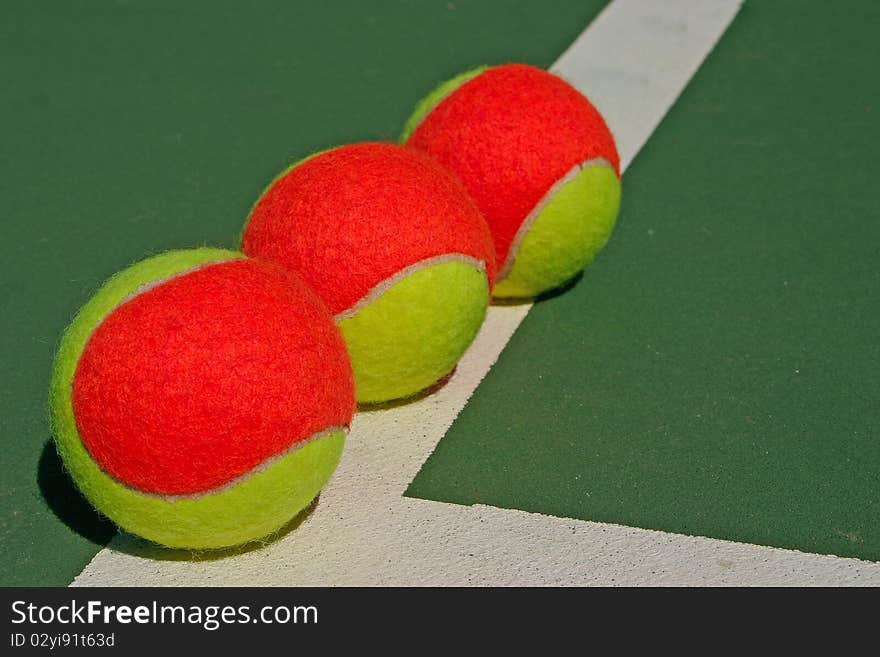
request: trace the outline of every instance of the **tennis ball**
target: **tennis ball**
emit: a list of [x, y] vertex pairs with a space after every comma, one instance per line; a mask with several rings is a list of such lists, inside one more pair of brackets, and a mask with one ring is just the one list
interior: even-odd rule
[[298, 163], [277, 176], [254, 206], [242, 233], [242, 250], [249, 256], [266, 258], [298, 273], [324, 300], [342, 331], [352, 361], [358, 402], [370, 404], [412, 396], [448, 375], [472, 341], [484, 318], [495, 272], [494, 253], [488, 226], [458, 180], [423, 153], [387, 143], [360, 143], [329, 149]]
[[419, 103], [400, 139], [408, 145], [427, 152], [460, 179], [481, 210], [493, 234], [499, 271], [493, 294], [499, 298], [530, 298], [560, 286], [581, 271], [609, 240], [619, 209], [621, 192], [619, 158], [613, 137], [601, 115], [579, 91], [557, 76], [531, 66], [514, 64], [474, 69], [444, 83]]
[[168, 547], [199, 549], [229, 547], [262, 538], [282, 527], [314, 499], [337, 465], [354, 408], [353, 379], [343, 340], [324, 305], [302, 282], [273, 264], [246, 259], [237, 252], [203, 248], [168, 252], [143, 261], [110, 278], [77, 315], [64, 334], [55, 359], [50, 391], [50, 416], [57, 449], [73, 479], [90, 502], [123, 529]]

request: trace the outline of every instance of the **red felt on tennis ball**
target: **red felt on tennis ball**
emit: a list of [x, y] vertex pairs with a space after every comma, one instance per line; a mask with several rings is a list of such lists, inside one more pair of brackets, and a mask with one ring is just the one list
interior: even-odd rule
[[166, 253], [139, 263], [111, 279], [81, 311], [64, 336], [57, 356], [51, 394], [52, 419], [59, 451], [71, 474], [92, 504], [125, 529], [168, 546], [195, 548], [227, 547], [256, 539], [276, 530], [312, 501], [335, 468], [354, 408], [353, 377], [343, 340], [324, 304], [302, 281], [276, 265], [215, 248]]
[[620, 199], [620, 163], [614, 140], [601, 114], [583, 94], [562, 79], [540, 69], [520, 63], [472, 70], [440, 86], [420, 103], [408, 124], [401, 140], [429, 154], [460, 179], [481, 210], [493, 233], [499, 272], [494, 294], [499, 297], [531, 297], [563, 284], [583, 268], [607, 242], [618, 212]]
[[289, 168], [272, 183], [253, 208], [242, 235], [242, 250], [249, 255], [269, 259], [299, 274], [326, 302], [344, 335], [353, 364], [358, 401], [370, 403], [411, 396], [449, 374], [474, 337], [484, 317], [495, 270], [494, 250], [488, 227], [459, 181], [432, 159], [419, 151], [385, 143], [360, 143], [324, 151]]

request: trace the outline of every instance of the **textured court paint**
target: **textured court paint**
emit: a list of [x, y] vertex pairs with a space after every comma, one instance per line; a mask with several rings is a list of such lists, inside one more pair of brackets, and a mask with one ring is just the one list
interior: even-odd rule
[[271, 176], [310, 152], [359, 139], [395, 139], [411, 111], [415, 93], [474, 65], [518, 59], [546, 67], [573, 41], [604, 3], [599, 0], [565, 0], [554, 4], [554, 11], [529, 0], [506, 3], [502, 22], [493, 3], [404, 3], [392, 0], [347, 4], [342, 20], [335, 3], [294, 4], [280, 0], [197, 2], [160, 1], [148, 3], [57, 4], [34, 2], [0, 7], [0, 81], [5, 92], [1, 105], [0, 194], [4, 204], [2, 227], [10, 245], [0, 262], [0, 435], [5, 453], [0, 465], [0, 584], [67, 584], [115, 532], [72, 492], [50, 443], [45, 403], [52, 357], [60, 335], [76, 310], [108, 275], [151, 253], [205, 243], [228, 246]]
[[340, 466], [321, 496], [320, 503], [298, 528], [264, 548], [215, 559], [162, 550], [126, 534], [120, 534], [74, 579], [73, 586], [242, 586], [425, 585], [433, 586], [470, 585], [880, 585], [880, 564], [555, 517], [477, 505], [471, 507], [402, 497], [402, 492], [458, 412], [526, 314], [527, 305], [492, 306], [472, 349], [463, 358], [449, 382], [435, 393], [408, 404], [356, 415]]
[[876, 83], [878, 6], [874, 3], [749, 2], [626, 175], [625, 194], [615, 240], [571, 291], [534, 306], [500, 359], [411, 486], [409, 495], [465, 504], [482, 504], [880, 561], [880, 446], [875, 428], [880, 420], [880, 250], [880, 215], [876, 198], [879, 87]]

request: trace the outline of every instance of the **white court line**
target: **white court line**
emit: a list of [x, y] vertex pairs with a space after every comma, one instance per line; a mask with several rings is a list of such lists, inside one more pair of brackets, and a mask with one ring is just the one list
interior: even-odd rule
[[[491, 307], [484, 327], [447, 385], [426, 399], [392, 409], [356, 415], [341, 464], [314, 511], [297, 530], [264, 548], [213, 561], [161, 560], [163, 552], [122, 533], [95, 557], [72, 584], [77, 585], [329, 585], [758, 584], [880, 584], [880, 564], [548, 516], [484, 506], [468, 507], [402, 497], [404, 491], [454, 420], [529, 310], [529, 306]], [[588, 94], [602, 111], [616, 134], [624, 168], [630, 163], [736, 14], [741, 0], [617, 0], [608, 6], [552, 68]]]

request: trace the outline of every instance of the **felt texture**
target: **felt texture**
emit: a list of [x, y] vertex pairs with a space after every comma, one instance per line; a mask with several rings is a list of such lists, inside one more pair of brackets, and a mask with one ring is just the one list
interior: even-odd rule
[[490, 281], [494, 281], [495, 261], [490, 233], [476, 206], [464, 191], [460, 182], [422, 153], [391, 144], [363, 143], [334, 148], [303, 160], [275, 179], [259, 200], [250, 215], [242, 237], [242, 249], [247, 255], [270, 259], [296, 272], [318, 293], [334, 316], [350, 308], [375, 287], [411, 264], [430, 258], [458, 252], [485, 262]]
[[170, 252], [145, 260], [112, 277], [80, 311], [63, 336], [56, 357], [50, 389], [50, 418], [59, 454], [88, 501], [124, 529], [171, 547], [220, 548], [260, 538], [282, 526], [315, 497], [337, 464], [345, 434], [341, 430], [293, 449], [298, 441], [349, 422], [354, 410], [352, 374], [341, 337], [321, 301], [299, 280], [270, 263], [245, 259], [239, 253], [215, 249]]
[[[512, 259], [512, 266], [508, 274], [497, 282], [493, 293], [496, 298], [530, 298], [563, 285], [591, 262], [608, 241], [619, 211], [621, 194], [620, 180], [610, 166], [597, 162], [579, 171], [576, 177], [561, 187], [530, 225]], [[546, 256], [552, 252], [552, 259]]]
[[398, 281], [376, 300], [362, 309], [354, 316], [341, 321], [339, 325], [347, 344], [357, 384], [357, 398], [360, 403], [370, 403], [410, 396], [433, 384], [451, 371], [461, 356], [464, 348], [472, 342], [485, 317], [489, 291], [486, 275], [470, 263], [451, 261], [431, 265], [415, 272]]
[[[429, 96], [442, 98], [424, 116], [405, 143], [427, 152], [460, 179], [481, 210], [492, 231], [499, 269], [503, 268], [520, 225], [557, 181], [578, 165], [599, 157], [609, 162], [619, 177], [619, 158], [613, 137], [599, 112], [579, 91], [557, 76], [529, 65], [509, 64], [484, 70], [473, 77], [461, 76], [454, 91], [435, 92]], [[425, 113], [424, 100], [415, 113]], [[544, 257], [553, 258], [555, 254], [550, 252]]]
[[[396, 290], [388, 302], [380, 304], [357, 322], [347, 321], [345, 333], [354, 355], [358, 402], [376, 402], [409, 396], [446, 374], [471, 343], [475, 321], [481, 321], [496, 272], [492, 237], [484, 220], [459, 181], [427, 155], [416, 150], [385, 143], [364, 143], [339, 147], [305, 159], [275, 179], [253, 209], [241, 238], [244, 253], [269, 259], [299, 274], [321, 297], [339, 321], [345, 321], [347, 311], [361, 313], [391, 291], [385, 288], [390, 281]], [[446, 256], [471, 258], [485, 265], [484, 284], [462, 283], [460, 275], [452, 276], [453, 289], [440, 289], [447, 273], [457, 268], [442, 268], [437, 275], [416, 278], [429, 287], [416, 294], [413, 282], [401, 287], [396, 275], [423, 262]], [[414, 346], [424, 340], [424, 348]]]
[[331, 426], [348, 424], [352, 413], [350, 365], [339, 333], [322, 302], [300, 281], [273, 264], [257, 260], [236, 259], [195, 269], [157, 284], [114, 308], [95, 328], [79, 358], [73, 384], [73, 406], [79, 432], [88, 450], [103, 468], [122, 482], [146, 491], [165, 494], [189, 494], [211, 489], [243, 474], [297, 442]]
[[482, 66], [464, 72], [440, 84], [426, 96], [419, 101], [415, 109], [409, 118], [400, 139], [401, 143], [405, 143], [424, 118], [439, 102], [459, 88], [463, 84], [486, 70], [488, 66]]

